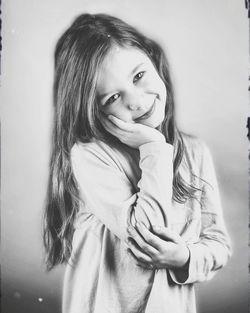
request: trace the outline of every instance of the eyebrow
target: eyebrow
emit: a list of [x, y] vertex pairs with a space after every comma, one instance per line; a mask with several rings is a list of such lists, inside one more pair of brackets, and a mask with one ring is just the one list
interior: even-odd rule
[[[131, 72], [129, 75], [130, 76], [132, 76], [138, 69], [139, 68], [144, 64], [146, 63], [144, 62], [141, 63], [137, 65], [136, 66]], [[111, 93], [113, 92], [108, 92], [103, 94], [102, 94], [98, 96], [99, 100], [101, 100], [106, 97]]]
[[138, 69], [140, 67], [144, 64], [145, 64], [145, 62], [141, 62], [143, 63], [138, 64], [132, 71], [130, 75], [130, 76], [134, 74]]

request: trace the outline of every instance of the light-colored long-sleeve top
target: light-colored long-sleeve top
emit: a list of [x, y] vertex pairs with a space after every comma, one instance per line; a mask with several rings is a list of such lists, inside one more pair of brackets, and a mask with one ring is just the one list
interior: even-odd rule
[[[180, 173], [186, 182], [199, 188], [196, 197], [188, 200], [183, 204], [174, 201], [172, 196], [173, 180], [173, 146], [164, 142], [155, 142], [144, 144], [137, 150], [122, 145], [110, 146], [100, 141], [94, 140], [89, 143], [76, 143], [72, 149], [71, 156], [73, 172], [79, 187], [80, 207], [75, 226], [75, 231], [72, 244], [73, 248], [72, 255], [66, 267], [63, 296], [63, 313], [195, 313], [196, 309], [193, 283], [210, 279], [226, 263], [230, 253], [230, 245], [223, 219], [221, 204], [212, 158], [207, 146], [194, 137], [184, 137], [186, 149], [180, 168]], [[180, 270], [168, 269], [150, 270], [137, 266], [134, 258], [128, 254], [126, 240], [129, 236], [127, 229], [130, 224], [135, 225], [136, 221], [142, 221], [146, 226], [155, 225], [166, 226], [180, 234], [185, 240], [190, 252], [189, 265], [184, 276]]]

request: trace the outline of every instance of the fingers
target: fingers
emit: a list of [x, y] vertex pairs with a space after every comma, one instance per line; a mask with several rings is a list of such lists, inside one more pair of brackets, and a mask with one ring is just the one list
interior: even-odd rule
[[171, 241], [178, 244], [179, 243], [183, 243], [183, 240], [179, 234], [170, 230], [170, 229], [166, 227], [162, 227], [153, 225], [153, 230], [155, 234], [164, 240]]
[[107, 117], [109, 121], [110, 121], [117, 127], [121, 130], [128, 132], [132, 132], [133, 130], [133, 124], [131, 123], [126, 122], [118, 118], [113, 115], [110, 115]]
[[136, 259], [137, 260], [144, 263], [148, 263], [152, 262], [152, 258], [141, 250], [139, 246], [134, 242], [130, 240], [128, 240], [127, 243], [130, 250], [130, 251]]
[[130, 249], [128, 249], [128, 251], [129, 255], [135, 259], [136, 263], [136, 265], [145, 269], [152, 270], [156, 269], [155, 265], [153, 264], [152, 260], [149, 262], [142, 261], [138, 260], [138, 259]]
[[140, 235], [143, 237], [144, 241], [154, 248], [157, 251], [161, 249], [162, 244], [162, 240], [157, 236], [150, 231], [148, 229], [143, 223], [139, 222], [140, 223], [136, 223], [136, 226], [139, 231]]
[[108, 117], [103, 114], [103, 119], [102, 117], [101, 122], [105, 129], [114, 136], [118, 138], [119, 140], [123, 142], [125, 140], [126, 142], [126, 138], [130, 138], [133, 133], [133, 125], [134, 124], [123, 121], [120, 119], [112, 115], [109, 115]]
[[108, 132], [117, 137], [123, 136], [122, 135], [122, 131], [107, 118], [105, 116], [101, 121], [101, 122], [103, 126]]
[[149, 128], [147, 126], [136, 123], [130, 122], [125, 121], [113, 115], [107, 115], [109, 116], [104, 116], [104, 122], [106, 119], [106, 122], [110, 122], [109, 125], [117, 128], [125, 133], [130, 133], [128, 134], [135, 133], [136, 133], [141, 130], [142, 126], [144, 130], [145, 129]]
[[[140, 234], [135, 228], [130, 226], [128, 229], [129, 233], [130, 234], [132, 238], [143, 252], [151, 257], [154, 257], [158, 252], [153, 245], [152, 245], [144, 240], [144, 239]], [[133, 243], [133, 241], [129, 240], [128, 242], [131, 246]], [[144, 227], [146, 228], [145, 225]]]

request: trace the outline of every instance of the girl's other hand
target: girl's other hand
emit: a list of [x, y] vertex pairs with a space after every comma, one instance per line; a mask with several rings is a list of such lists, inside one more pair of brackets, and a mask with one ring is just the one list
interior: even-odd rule
[[118, 138], [121, 142], [133, 148], [138, 148], [142, 145], [151, 142], [165, 142], [165, 138], [162, 133], [155, 129], [145, 125], [137, 123], [132, 123], [126, 122], [112, 115], [106, 117], [103, 115], [102, 123], [105, 129], [114, 136]]
[[149, 231], [143, 223], [137, 223], [135, 228], [130, 226], [128, 230], [131, 237], [126, 241], [129, 247], [128, 251], [136, 260], [138, 265], [145, 268], [150, 269], [158, 269], [162, 268], [177, 269], [185, 269], [188, 263], [189, 259], [189, 250], [181, 236], [178, 234], [165, 227], [159, 227], [153, 226], [153, 232]]

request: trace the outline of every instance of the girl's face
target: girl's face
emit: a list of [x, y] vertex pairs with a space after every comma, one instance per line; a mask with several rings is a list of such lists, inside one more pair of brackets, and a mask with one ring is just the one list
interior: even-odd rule
[[113, 115], [124, 121], [134, 123], [140, 123], [155, 128], [160, 125], [164, 118], [166, 99], [166, 87], [151, 61], [143, 52], [136, 48], [132, 47], [126, 48], [124, 47], [114, 46], [105, 58], [100, 67], [97, 83], [97, 98], [102, 112], [107, 115]]

